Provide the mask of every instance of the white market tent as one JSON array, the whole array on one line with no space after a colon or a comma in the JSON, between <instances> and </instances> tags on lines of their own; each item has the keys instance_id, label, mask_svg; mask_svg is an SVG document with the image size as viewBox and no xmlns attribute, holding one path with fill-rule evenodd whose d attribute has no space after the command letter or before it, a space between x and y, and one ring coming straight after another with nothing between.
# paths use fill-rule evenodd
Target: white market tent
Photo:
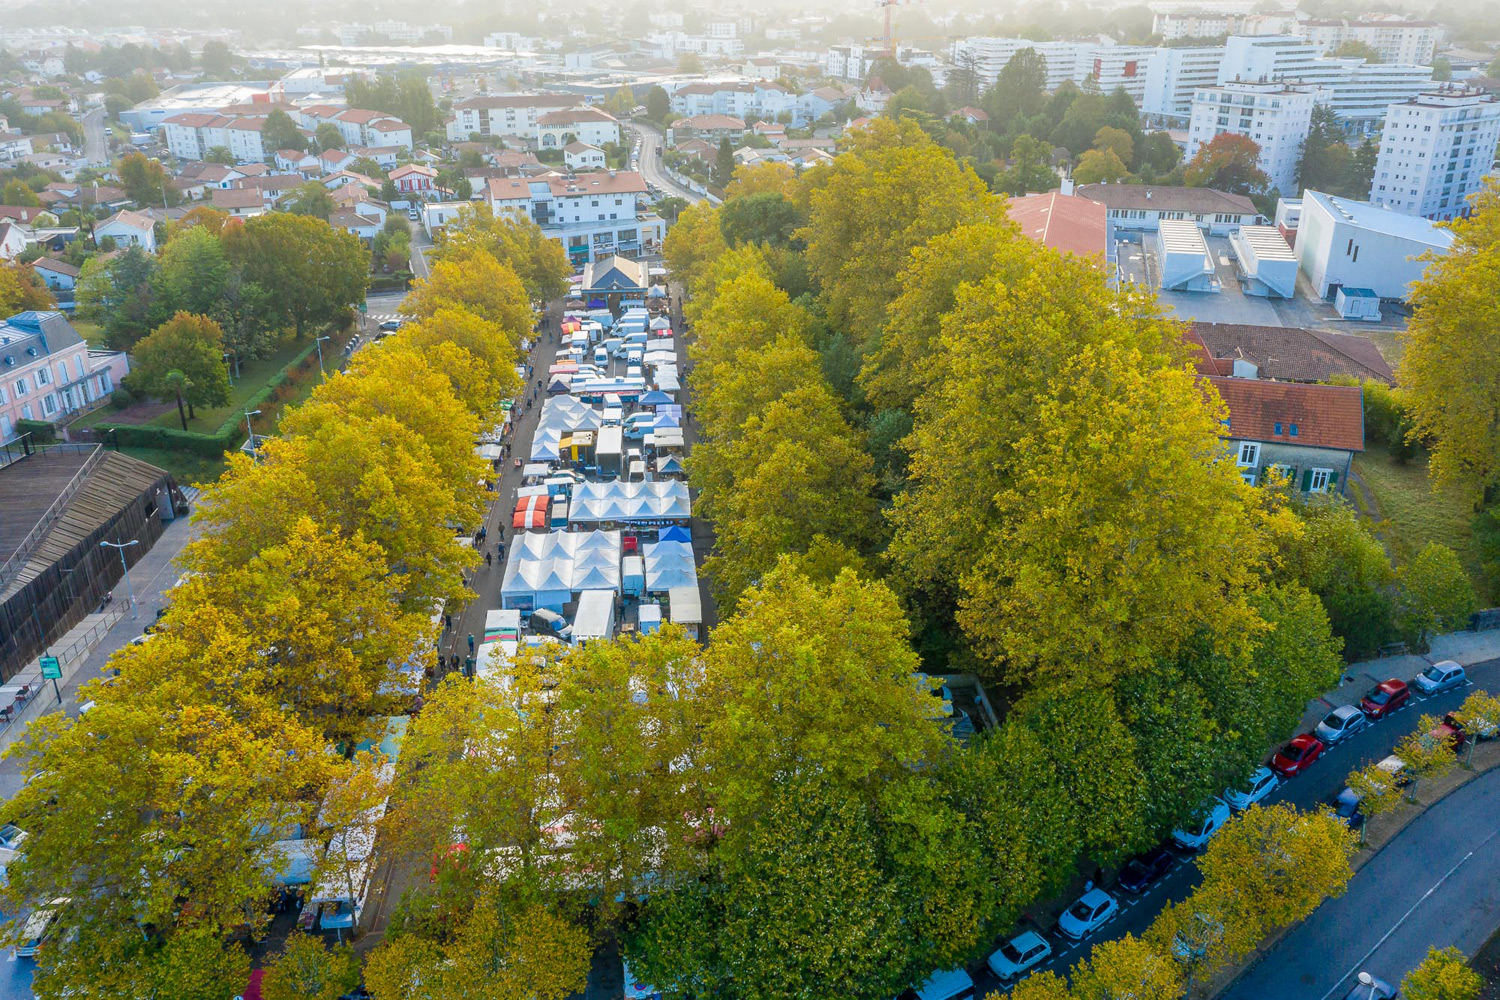
<instances>
[{"instance_id":1,"label":"white market tent","mask_svg":"<svg viewBox=\"0 0 1500 1000\"><path fill-rule=\"evenodd\" d=\"M508 553L501 591L502 608L523 610L550 609L560 614L574 593L586 589L615 590L620 582L621 534L616 531L527 533L516 537Z\"/></svg>"},{"instance_id":2,"label":"white market tent","mask_svg":"<svg viewBox=\"0 0 1500 1000\"><path fill-rule=\"evenodd\" d=\"M697 637L702 623L701 596L697 586L671 589L668 596L670 621L683 626L691 636Z\"/></svg>"},{"instance_id":3,"label":"white market tent","mask_svg":"<svg viewBox=\"0 0 1500 1000\"><path fill-rule=\"evenodd\" d=\"M693 551L690 543L678 541L659 541L645 544L642 548L645 562L645 586L647 592L656 593L668 592L678 588L697 587L697 577Z\"/></svg>"},{"instance_id":4,"label":"white market tent","mask_svg":"<svg viewBox=\"0 0 1500 1000\"><path fill-rule=\"evenodd\" d=\"M574 620L572 641L576 645L582 645L592 640L610 638L614 631L614 612L615 592L611 590L586 589L581 593Z\"/></svg>"},{"instance_id":5,"label":"white market tent","mask_svg":"<svg viewBox=\"0 0 1500 1000\"><path fill-rule=\"evenodd\" d=\"M604 482L585 482L574 488L570 518L574 524L621 523L655 523L687 520L691 514L691 503L687 485L681 481L635 482L612 480Z\"/></svg>"},{"instance_id":6,"label":"white market tent","mask_svg":"<svg viewBox=\"0 0 1500 1000\"><path fill-rule=\"evenodd\" d=\"M316 839L291 839L278 841L270 845L270 849L263 861L263 867L267 874L273 875L276 884L287 886L311 884L313 873L322 856L322 844Z\"/></svg>"}]
</instances>

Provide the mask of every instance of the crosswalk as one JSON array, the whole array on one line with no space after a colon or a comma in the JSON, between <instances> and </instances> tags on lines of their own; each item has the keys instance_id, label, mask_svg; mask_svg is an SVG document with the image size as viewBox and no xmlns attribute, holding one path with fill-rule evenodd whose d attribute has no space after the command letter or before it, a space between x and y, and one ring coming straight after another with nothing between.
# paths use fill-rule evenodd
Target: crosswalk
<instances>
[{"instance_id":1,"label":"crosswalk","mask_svg":"<svg viewBox=\"0 0 1500 1000\"><path fill-rule=\"evenodd\" d=\"M372 312L367 315L368 321L378 326L380 323L402 319L399 313L391 312Z\"/></svg>"}]
</instances>

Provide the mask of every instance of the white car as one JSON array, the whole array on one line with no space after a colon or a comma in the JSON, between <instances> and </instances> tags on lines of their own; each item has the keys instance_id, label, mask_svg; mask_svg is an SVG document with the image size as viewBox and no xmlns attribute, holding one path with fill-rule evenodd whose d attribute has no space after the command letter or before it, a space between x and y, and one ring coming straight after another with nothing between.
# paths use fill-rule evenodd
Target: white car
<instances>
[{"instance_id":1,"label":"white car","mask_svg":"<svg viewBox=\"0 0 1500 1000\"><path fill-rule=\"evenodd\" d=\"M1352 705L1345 705L1336 708L1325 716L1315 727L1315 735L1327 745L1332 745L1361 730L1369 724L1368 718L1362 710Z\"/></svg>"},{"instance_id":2,"label":"white car","mask_svg":"<svg viewBox=\"0 0 1500 1000\"><path fill-rule=\"evenodd\" d=\"M1462 685L1466 679L1465 669L1453 660L1444 660L1430 666L1415 677L1412 683L1422 693L1430 696Z\"/></svg>"},{"instance_id":3,"label":"white car","mask_svg":"<svg viewBox=\"0 0 1500 1000\"><path fill-rule=\"evenodd\" d=\"M5 824L0 830L0 848L11 850L18 850L23 841L27 838L28 834L15 824Z\"/></svg>"},{"instance_id":4,"label":"white car","mask_svg":"<svg viewBox=\"0 0 1500 1000\"><path fill-rule=\"evenodd\" d=\"M989 967L1003 982L1015 978L1052 956L1052 950L1047 941L1035 932L1026 931L1003 943L986 961Z\"/></svg>"},{"instance_id":5,"label":"white car","mask_svg":"<svg viewBox=\"0 0 1500 1000\"><path fill-rule=\"evenodd\" d=\"M1223 800L1213 797L1200 813L1198 817L1190 827L1175 829L1172 833L1172 840L1180 847L1186 850L1196 851L1201 849L1223 826L1230 819L1230 809Z\"/></svg>"},{"instance_id":6,"label":"white car","mask_svg":"<svg viewBox=\"0 0 1500 1000\"><path fill-rule=\"evenodd\" d=\"M1086 893L1071 905L1059 918L1057 929L1072 940L1080 940L1117 916L1120 911L1118 902L1106 892L1096 888Z\"/></svg>"},{"instance_id":7,"label":"white car","mask_svg":"<svg viewBox=\"0 0 1500 1000\"><path fill-rule=\"evenodd\" d=\"M1226 789L1223 799L1232 811L1243 811L1266 797L1279 786L1280 780L1269 768L1262 766L1252 774L1247 782L1235 788Z\"/></svg>"}]
</instances>

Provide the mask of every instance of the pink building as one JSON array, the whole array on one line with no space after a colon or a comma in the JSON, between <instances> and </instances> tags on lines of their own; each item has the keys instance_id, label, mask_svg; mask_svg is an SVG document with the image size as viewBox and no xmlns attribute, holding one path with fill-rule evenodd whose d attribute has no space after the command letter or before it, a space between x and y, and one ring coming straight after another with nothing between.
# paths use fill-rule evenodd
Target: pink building
<instances>
[{"instance_id":1,"label":"pink building","mask_svg":"<svg viewBox=\"0 0 1500 1000\"><path fill-rule=\"evenodd\" d=\"M0 320L0 444L16 437L16 423L22 419L58 422L69 414L94 408L107 398L128 370L128 362L123 352L91 351L61 312L28 311Z\"/></svg>"}]
</instances>

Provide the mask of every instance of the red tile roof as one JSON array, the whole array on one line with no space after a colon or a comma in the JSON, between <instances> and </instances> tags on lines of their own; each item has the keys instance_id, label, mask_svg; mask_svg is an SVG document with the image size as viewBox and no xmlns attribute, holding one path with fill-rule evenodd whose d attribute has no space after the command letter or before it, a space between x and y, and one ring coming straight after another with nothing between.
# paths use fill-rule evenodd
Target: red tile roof
<instances>
[{"instance_id":1,"label":"red tile roof","mask_svg":"<svg viewBox=\"0 0 1500 1000\"><path fill-rule=\"evenodd\" d=\"M1357 452L1364 451L1363 393L1361 388L1214 376L1201 376L1213 385L1229 408L1229 424L1226 434L1230 439L1280 443ZM1295 423L1299 433L1292 437L1291 428ZM1276 434L1276 423L1281 425L1281 435Z\"/></svg>"},{"instance_id":2,"label":"red tile roof","mask_svg":"<svg viewBox=\"0 0 1500 1000\"><path fill-rule=\"evenodd\" d=\"M1010 199L1008 213L1021 227L1025 235L1049 248L1078 255L1105 254L1107 238L1107 209L1103 204L1090 199L1053 192Z\"/></svg>"},{"instance_id":3,"label":"red tile roof","mask_svg":"<svg viewBox=\"0 0 1500 1000\"><path fill-rule=\"evenodd\" d=\"M1394 374L1373 341L1363 336L1304 328L1194 322L1185 337L1193 353L1195 365L1201 374L1231 375L1235 359L1243 359L1256 365L1261 378L1287 381L1326 382L1341 374L1393 384Z\"/></svg>"}]
</instances>

